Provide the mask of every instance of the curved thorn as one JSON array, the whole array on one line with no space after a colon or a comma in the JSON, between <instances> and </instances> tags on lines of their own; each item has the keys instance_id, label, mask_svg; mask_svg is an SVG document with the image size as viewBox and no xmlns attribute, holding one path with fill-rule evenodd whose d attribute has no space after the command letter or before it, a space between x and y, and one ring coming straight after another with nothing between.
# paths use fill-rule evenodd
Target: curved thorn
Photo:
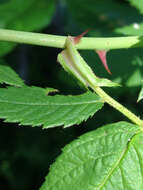
<instances>
[{"instance_id":1,"label":"curved thorn","mask_svg":"<svg viewBox=\"0 0 143 190\"><path fill-rule=\"evenodd\" d=\"M108 68L106 56L107 52L106 50L95 50L98 55L104 66L104 67L109 74L112 74L109 68Z\"/></svg>"},{"instance_id":2,"label":"curved thorn","mask_svg":"<svg viewBox=\"0 0 143 190\"><path fill-rule=\"evenodd\" d=\"M86 30L82 33L79 35L75 37L73 37L74 43L74 44L78 44L83 36L87 33L88 33L89 29Z\"/></svg>"}]
</instances>

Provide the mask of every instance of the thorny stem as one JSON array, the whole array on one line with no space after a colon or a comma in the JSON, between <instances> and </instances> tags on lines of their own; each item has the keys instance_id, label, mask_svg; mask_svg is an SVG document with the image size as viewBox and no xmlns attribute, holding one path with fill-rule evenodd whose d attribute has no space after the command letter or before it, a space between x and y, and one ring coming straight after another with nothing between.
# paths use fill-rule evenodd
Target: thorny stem
<instances>
[{"instance_id":1,"label":"thorny stem","mask_svg":"<svg viewBox=\"0 0 143 190\"><path fill-rule=\"evenodd\" d=\"M58 48L64 48L65 44L66 36L61 36L45 34L36 33L28 32L15 31L15 30L0 29L0 41L5 41L18 43L22 43L36 45L53 47ZM92 49L100 50L113 49L130 48L139 47L143 47L143 36L131 36L127 37L110 37L106 38L88 37L83 37L77 45L76 43L76 48L79 49L87 49L85 50Z\"/></svg>"},{"instance_id":2,"label":"thorny stem","mask_svg":"<svg viewBox=\"0 0 143 190\"><path fill-rule=\"evenodd\" d=\"M22 43L34 45L48 46L51 47L60 48L64 48L65 46L65 41L67 37L65 36L61 36L45 34L36 33L28 32L15 31L13 30L0 29L0 41L5 41L9 42ZM105 38L87 37L83 37L80 41L80 42L75 45L77 49L91 49L102 50L129 48L139 47L143 47L143 36L131 36L129 37L115 37ZM138 118L140 117L138 117L126 108L111 97L107 94L99 87L91 86L94 91L106 102L113 107L119 111L132 121L134 123L142 127L143 129L143 121Z\"/></svg>"}]
</instances>

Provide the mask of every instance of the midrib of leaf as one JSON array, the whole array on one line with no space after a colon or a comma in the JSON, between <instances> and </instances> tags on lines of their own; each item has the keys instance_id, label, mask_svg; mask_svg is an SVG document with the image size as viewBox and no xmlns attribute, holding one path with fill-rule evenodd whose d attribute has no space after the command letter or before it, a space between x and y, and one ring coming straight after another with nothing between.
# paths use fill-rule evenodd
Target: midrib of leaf
<instances>
[{"instance_id":1,"label":"midrib of leaf","mask_svg":"<svg viewBox=\"0 0 143 190\"><path fill-rule=\"evenodd\" d=\"M105 178L101 184L97 187L99 190L101 190L101 189L106 183L116 168L121 161L123 157L124 156L126 151L127 151L127 146L121 153L121 155L119 159L115 162L114 166L109 173Z\"/></svg>"},{"instance_id":2,"label":"midrib of leaf","mask_svg":"<svg viewBox=\"0 0 143 190\"><path fill-rule=\"evenodd\" d=\"M128 149L129 143L132 143L130 142L134 139L132 138L137 134L133 135L131 139L127 145L125 149L121 152L121 156L119 158L115 163L113 167L109 173L105 178L101 184L99 185L98 190L102 190L100 189L105 185L112 174L116 168L124 158L124 157L128 151Z\"/></svg>"},{"instance_id":3,"label":"midrib of leaf","mask_svg":"<svg viewBox=\"0 0 143 190\"><path fill-rule=\"evenodd\" d=\"M44 103L37 103L39 104L35 103L29 103L31 102L27 103L19 102L12 101L8 101L4 100L5 101L0 101L0 103L5 103L16 104L20 105L18 104L22 105L26 105L37 106L42 106L40 105L45 106L49 105L56 106L64 105L62 106L66 105L64 106L73 105L77 105L90 104L98 102L102 103L101 102L101 100L100 100L96 101L98 100L92 101L88 101L80 103L81 102L77 103L79 102L73 103L65 103L59 104L61 103L55 104L57 103L50 103L52 102L45 104L47 103L42 104Z\"/></svg>"}]
</instances>

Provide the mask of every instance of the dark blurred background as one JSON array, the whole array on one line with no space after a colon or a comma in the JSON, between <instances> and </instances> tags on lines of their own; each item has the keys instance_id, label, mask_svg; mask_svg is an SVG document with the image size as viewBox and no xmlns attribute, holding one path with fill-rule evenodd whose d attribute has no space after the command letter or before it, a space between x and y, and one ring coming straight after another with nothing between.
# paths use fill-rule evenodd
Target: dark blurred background
<instances>
[{"instance_id":1,"label":"dark blurred background","mask_svg":"<svg viewBox=\"0 0 143 190\"><path fill-rule=\"evenodd\" d=\"M143 31L141 27L137 30L134 28L134 24L139 24L143 21L143 16L139 13L138 9L130 5L130 1L124 0L56 0L0 0L0 28L12 29L17 30L38 32L59 35L71 35L76 36L90 27L90 30L87 36L103 37L111 36L138 35ZM44 178L47 174L50 166L61 152L62 148L76 138L84 133L95 129L105 124L122 120L126 120L126 118L116 111L107 105L102 109L96 115L80 125L67 128L60 127L44 130L40 127L22 126L15 124L0 122L0 190L32 190L39 189L44 180ZM28 45L18 45L4 42L0 42L0 63L8 64L17 72L27 85L33 85L43 87L51 87L59 90L59 93L64 95L71 94L76 95L84 92L72 78L66 73L63 70L56 60L57 54L61 51L60 49ZM121 88L104 89L110 94L137 114L142 117L142 103L136 103L137 98L142 82L143 68L143 57L142 48L138 49L122 50L115 50L108 53L107 58L109 67L112 73L111 76L106 72L94 51L81 51L82 56L86 59L87 63L92 67L97 76L106 77L121 84ZM129 29L124 28L128 25Z\"/></svg>"}]
</instances>

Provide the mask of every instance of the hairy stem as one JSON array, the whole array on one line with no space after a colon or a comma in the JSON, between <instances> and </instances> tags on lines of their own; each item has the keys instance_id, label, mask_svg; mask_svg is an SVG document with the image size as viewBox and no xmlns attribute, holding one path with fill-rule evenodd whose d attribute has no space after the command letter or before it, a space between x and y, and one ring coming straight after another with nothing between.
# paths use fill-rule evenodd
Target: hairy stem
<instances>
[{"instance_id":1,"label":"hairy stem","mask_svg":"<svg viewBox=\"0 0 143 190\"><path fill-rule=\"evenodd\" d=\"M36 33L28 32L24 32L12 30L0 29L0 41L5 41L18 43L22 43L36 45L46 46L60 48L64 48L65 44L66 36L61 36L45 34ZM117 49L126 48L143 47L143 36L132 36L128 37L115 37L105 38L83 37L78 44L75 45L77 49L94 49L98 50L107 49Z\"/></svg>"},{"instance_id":2,"label":"hairy stem","mask_svg":"<svg viewBox=\"0 0 143 190\"><path fill-rule=\"evenodd\" d=\"M92 87L93 90L107 103L113 107L124 115L128 118L134 123L142 127L143 129L143 121L138 118L140 117L138 117L130 111L125 107L111 97L107 94L99 87Z\"/></svg>"}]
</instances>

